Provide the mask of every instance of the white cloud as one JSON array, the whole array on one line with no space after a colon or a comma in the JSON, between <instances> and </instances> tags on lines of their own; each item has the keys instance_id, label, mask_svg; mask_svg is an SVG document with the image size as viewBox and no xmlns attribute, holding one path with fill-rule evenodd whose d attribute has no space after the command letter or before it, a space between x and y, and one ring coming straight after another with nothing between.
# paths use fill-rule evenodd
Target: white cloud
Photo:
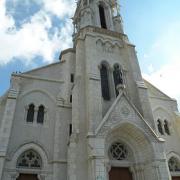
<instances>
[{"instance_id":1,"label":"white cloud","mask_svg":"<svg viewBox=\"0 0 180 180\"><path fill-rule=\"evenodd\" d=\"M152 48L148 56L151 58L155 58L156 61L160 61L162 62L162 66L158 69L152 71L152 72L143 74L144 78L148 80L165 93L171 97L177 99L180 106L180 79L179 81L180 75L180 34L179 36L180 28L180 24L179 22L177 23L173 23L169 24L168 28L160 35L152 47Z\"/></svg>"},{"instance_id":2,"label":"white cloud","mask_svg":"<svg viewBox=\"0 0 180 180\"><path fill-rule=\"evenodd\" d=\"M61 18L63 18L63 17L68 15L69 16L71 17L73 14L75 7L75 1L71 0L43 0L44 2L44 7L46 11L51 12L51 13L56 15Z\"/></svg>"},{"instance_id":3,"label":"white cloud","mask_svg":"<svg viewBox=\"0 0 180 180\"><path fill-rule=\"evenodd\" d=\"M72 29L71 22L67 17L67 21L64 27L59 29L56 28L52 37L50 38L48 35L48 31L52 26L51 20L52 16L48 13L50 12L56 15L60 18L64 18L66 16L70 16L73 12L72 6L72 2L68 1L60 0L52 0L54 1L46 0L40 0L45 3L40 11L33 15L29 21L22 25L21 29L16 29L15 24L15 19L11 16L6 14L5 0L0 0L0 37L1 41L0 46L1 51L0 56L0 65L6 64L11 61L16 57L23 59L27 59L25 63L31 63L32 59L38 55L42 56L44 60L48 62L52 62L56 52L68 47L71 46L71 39ZM19 1L17 0L12 3L16 3Z\"/></svg>"}]
</instances>

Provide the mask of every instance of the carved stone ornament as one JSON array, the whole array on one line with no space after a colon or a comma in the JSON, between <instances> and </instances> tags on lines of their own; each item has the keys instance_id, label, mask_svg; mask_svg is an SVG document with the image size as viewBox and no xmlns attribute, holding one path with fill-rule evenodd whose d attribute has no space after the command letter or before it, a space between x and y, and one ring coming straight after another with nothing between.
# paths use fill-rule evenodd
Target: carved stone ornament
<instances>
[{"instance_id":1,"label":"carved stone ornament","mask_svg":"<svg viewBox=\"0 0 180 180\"><path fill-rule=\"evenodd\" d=\"M121 113L125 116L127 117L130 113L130 110L125 106L124 105L121 109Z\"/></svg>"}]
</instances>

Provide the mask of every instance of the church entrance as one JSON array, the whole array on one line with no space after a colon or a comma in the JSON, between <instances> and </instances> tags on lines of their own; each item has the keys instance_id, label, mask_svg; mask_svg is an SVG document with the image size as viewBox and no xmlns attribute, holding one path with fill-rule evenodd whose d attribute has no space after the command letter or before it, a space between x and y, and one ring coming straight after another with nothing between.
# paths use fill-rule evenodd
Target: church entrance
<instances>
[{"instance_id":1,"label":"church entrance","mask_svg":"<svg viewBox=\"0 0 180 180\"><path fill-rule=\"evenodd\" d=\"M37 175L29 174L20 174L18 178L15 180L38 180Z\"/></svg>"},{"instance_id":2,"label":"church entrance","mask_svg":"<svg viewBox=\"0 0 180 180\"><path fill-rule=\"evenodd\" d=\"M116 167L112 167L109 173L109 180L133 180L132 177L132 175L130 171L129 172L129 168Z\"/></svg>"},{"instance_id":3,"label":"church entrance","mask_svg":"<svg viewBox=\"0 0 180 180\"><path fill-rule=\"evenodd\" d=\"M180 180L180 176L176 177L172 177L172 180Z\"/></svg>"}]
</instances>

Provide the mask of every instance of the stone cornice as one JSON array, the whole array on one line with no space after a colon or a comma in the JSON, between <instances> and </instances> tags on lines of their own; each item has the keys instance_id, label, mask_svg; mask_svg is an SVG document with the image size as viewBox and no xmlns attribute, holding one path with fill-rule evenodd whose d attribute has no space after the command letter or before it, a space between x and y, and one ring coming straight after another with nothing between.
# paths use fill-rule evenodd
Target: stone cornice
<instances>
[{"instance_id":1,"label":"stone cornice","mask_svg":"<svg viewBox=\"0 0 180 180\"><path fill-rule=\"evenodd\" d=\"M75 45L78 39L82 39L83 37L83 40L86 36L87 35L105 35L111 37L109 38L114 38L119 39L119 40L124 42L126 44L130 46L133 46L134 48L134 45L130 43L126 34L121 33L105 29L99 27L91 26L87 26L83 28L79 30L79 31L76 35L75 33L74 39Z\"/></svg>"},{"instance_id":2,"label":"stone cornice","mask_svg":"<svg viewBox=\"0 0 180 180\"><path fill-rule=\"evenodd\" d=\"M37 80L46 81L60 83L64 83L64 81L62 80L53 79L41 77L32 75L20 74L13 74L13 76L21 77L22 78L33 79Z\"/></svg>"}]
</instances>

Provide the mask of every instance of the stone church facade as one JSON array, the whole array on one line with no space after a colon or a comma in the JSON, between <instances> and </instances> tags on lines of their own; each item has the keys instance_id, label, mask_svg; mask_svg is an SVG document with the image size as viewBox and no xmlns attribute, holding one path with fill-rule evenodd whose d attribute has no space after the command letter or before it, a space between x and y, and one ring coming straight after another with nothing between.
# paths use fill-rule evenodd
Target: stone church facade
<instances>
[{"instance_id":1,"label":"stone church facade","mask_svg":"<svg viewBox=\"0 0 180 180\"><path fill-rule=\"evenodd\" d=\"M0 180L124 180L180 180L180 117L175 100L169 97L142 78L135 50L135 46L129 42L128 37L124 32L117 2L110 0L80 0L77 4L77 8L73 20L74 27L73 42L73 48L61 52L60 61L43 67L19 74L12 74L10 88L0 100Z\"/></svg>"}]
</instances>

